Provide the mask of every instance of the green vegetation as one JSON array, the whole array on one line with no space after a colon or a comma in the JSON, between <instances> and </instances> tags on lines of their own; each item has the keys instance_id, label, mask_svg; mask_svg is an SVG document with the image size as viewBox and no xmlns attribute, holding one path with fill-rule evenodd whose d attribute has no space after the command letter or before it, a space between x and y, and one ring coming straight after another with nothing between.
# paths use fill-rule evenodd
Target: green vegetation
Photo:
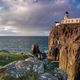
<instances>
[{"instance_id":1,"label":"green vegetation","mask_svg":"<svg viewBox=\"0 0 80 80\"><path fill-rule=\"evenodd\" d=\"M67 24L64 24L65 29L69 28L71 27Z\"/></svg>"},{"instance_id":2,"label":"green vegetation","mask_svg":"<svg viewBox=\"0 0 80 80\"><path fill-rule=\"evenodd\" d=\"M25 60L23 59L28 58L28 56L23 54L24 55L20 54L11 54L3 52L0 52L0 66L3 66L11 62L19 60Z\"/></svg>"}]
</instances>

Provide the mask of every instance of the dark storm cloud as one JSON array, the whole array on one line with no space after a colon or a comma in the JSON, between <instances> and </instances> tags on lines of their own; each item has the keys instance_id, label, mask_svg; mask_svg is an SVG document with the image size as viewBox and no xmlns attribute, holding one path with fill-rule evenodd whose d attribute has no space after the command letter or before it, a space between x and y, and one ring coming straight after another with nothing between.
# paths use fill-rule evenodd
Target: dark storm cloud
<instances>
[{"instance_id":1,"label":"dark storm cloud","mask_svg":"<svg viewBox=\"0 0 80 80\"><path fill-rule=\"evenodd\" d=\"M6 29L7 34L17 35L47 35L49 31L50 31L52 26L56 24L53 23L56 21L61 21L59 20L63 19L64 13L67 9L69 11L71 15L69 16L74 17L79 17L80 15L79 13L80 9L80 4L75 1L77 0L0 0L0 27L3 29L1 30L5 33L4 34L6 34L5 31ZM0 34L2 34L4 33L0 32ZM6 27L2 28L4 26Z\"/></svg>"}]
</instances>

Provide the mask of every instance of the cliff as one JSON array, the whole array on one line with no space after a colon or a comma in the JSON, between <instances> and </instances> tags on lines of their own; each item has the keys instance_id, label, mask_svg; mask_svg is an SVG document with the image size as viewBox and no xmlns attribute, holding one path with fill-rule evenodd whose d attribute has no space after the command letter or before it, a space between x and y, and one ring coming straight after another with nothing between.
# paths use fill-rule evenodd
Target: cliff
<instances>
[{"instance_id":1,"label":"cliff","mask_svg":"<svg viewBox=\"0 0 80 80\"><path fill-rule=\"evenodd\" d=\"M66 25L61 25L54 27L53 26L52 32L51 30L48 40L49 38L48 47L48 59L53 60L58 60L59 62L59 67L68 73L68 80L75 80L77 78L80 80L80 24L66 24L68 25L64 24Z\"/></svg>"}]
</instances>

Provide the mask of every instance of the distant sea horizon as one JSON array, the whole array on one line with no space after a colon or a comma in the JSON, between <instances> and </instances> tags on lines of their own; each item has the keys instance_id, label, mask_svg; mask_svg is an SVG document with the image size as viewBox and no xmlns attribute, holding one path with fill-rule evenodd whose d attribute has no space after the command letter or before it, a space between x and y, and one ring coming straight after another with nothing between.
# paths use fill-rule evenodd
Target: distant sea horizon
<instances>
[{"instance_id":1,"label":"distant sea horizon","mask_svg":"<svg viewBox=\"0 0 80 80\"><path fill-rule=\"evenodd\" d=\"M39 45L39 49L43 52L47 51L48 47L48 36L0 36L0 50L4 50L8 51L12 53L16 53L29 52L31 50L32 44L38 44Z\"/></svg>"}]
</instances>

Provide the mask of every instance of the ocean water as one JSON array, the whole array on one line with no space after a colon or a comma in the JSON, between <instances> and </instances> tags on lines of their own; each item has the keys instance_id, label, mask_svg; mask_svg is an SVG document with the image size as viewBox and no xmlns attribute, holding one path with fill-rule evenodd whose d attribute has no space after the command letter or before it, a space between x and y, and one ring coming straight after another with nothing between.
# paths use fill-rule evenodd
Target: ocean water
<instances>
[{"instance_id":1,"label":"ocean water","mask_svg":"<svg viewBox=\"0 0 80 80\"><path fill-rule=\"evenodd\" d=\"M43 36L39 37L41 36L31 37L32 36L28 37L22 36L16 37L8 36L10 37L6 36L7 37L2 36L1 38L0 36L0 50L6 50L13 53L17 53L26 52L27 50L27 52L31 50L32 43L33 45L34 43L38 44L41 51L46 51L48 48L48 37L41 37Z\"/></svg>"}]
</instances>

